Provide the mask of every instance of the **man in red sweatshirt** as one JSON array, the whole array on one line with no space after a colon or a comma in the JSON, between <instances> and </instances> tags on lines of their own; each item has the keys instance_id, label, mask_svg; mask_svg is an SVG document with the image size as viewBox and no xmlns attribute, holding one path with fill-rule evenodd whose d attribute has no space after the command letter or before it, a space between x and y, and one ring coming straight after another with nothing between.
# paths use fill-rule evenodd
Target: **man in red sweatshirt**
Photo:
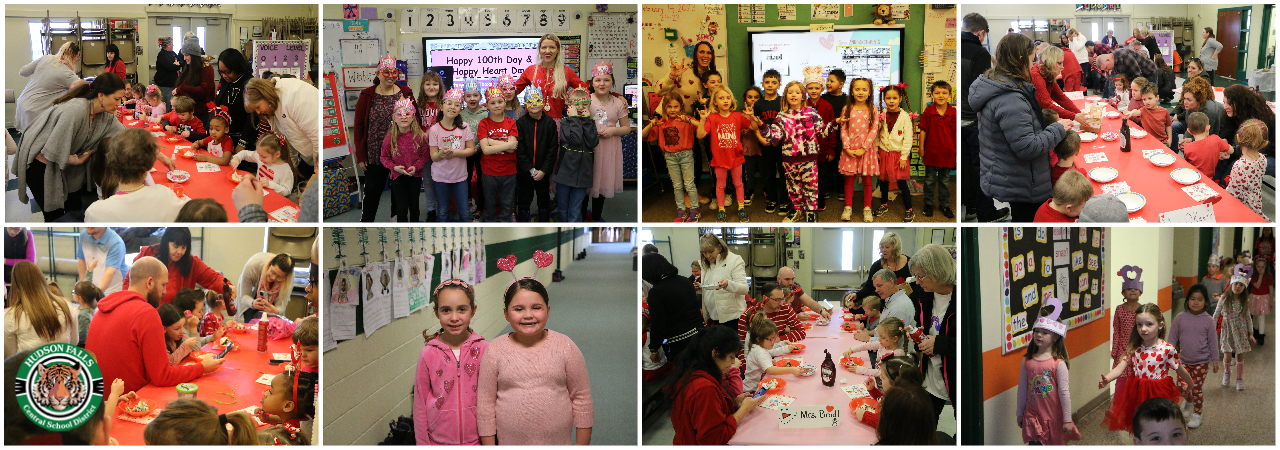
<instances>
[{"instance_id":1,"label":"man in red sweatshirt","mask_svg":"<svg viewBox=\"0 0 1280 450\"><path fill-rule=\"evenodd\" d=\"M166 267L155 257L144 257L137 260L128 273L130 287L103 298L98 304L98 311L92 321L88 331L85 348L95 354L104 380L123 379L125 391L135 391L147 385L170 386L192 381L219 368L223 364L223 359L207 359L200 365L173 366L169 364L169 357L164 340L164 330L157 310L169 279Z\"/></svg>"}]
</instances>

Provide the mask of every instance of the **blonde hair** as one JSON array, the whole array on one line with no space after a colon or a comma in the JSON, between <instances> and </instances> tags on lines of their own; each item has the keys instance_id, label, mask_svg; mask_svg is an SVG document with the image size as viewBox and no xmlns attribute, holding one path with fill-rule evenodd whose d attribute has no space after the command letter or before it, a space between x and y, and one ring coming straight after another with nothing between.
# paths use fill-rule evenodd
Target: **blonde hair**
<instances>
[{"instance_id":1,"label":"blonde hair","mask_svg":"<svg viewBox=\"0 0 1280 450\"><path fill-rule=\"evenodd\" d=\"M249 106L259 101L266 101L274 112L280 104L280 99L275 80L266 80L259 78L251 78L247 83L243 91L244 101L244 105L246 112L255 113L255 111Z\"/></svg>"},{"instance_id":2,"label":"blonde hair","mask_svg":"<svg viewBox=\"0 0 1280 450\"><path fill-rule=\"evenodd\" d=\"M728 94L731 102L730 108L728 112L732 112L738 110L738 103L732 91L727 86L721 85L713 90L709 95L710 99L709 102L713 113L720 113L719 106L717 106L715 99L716 95L722 91Z\"/></svg>"},{"instance_id":3,"label":"blonde hair","mask_svg":"<svg viewBox=\"0 0 1280 450\"><path fill-rule=\"evenodd\" d=\"M540 48L543 41L548 40L555 41L557 48L557 55L553 63L552 76L554 85L551 97L559 98L564 96L567 88L567 82L565 72L563 49L560 39L554 33L549 33L542 36L538 42L538 48Z\"/></svg>"},{"instance_id":4,"label":"blonde hair","mask_svg":"<svg viewBox=\"0 0 1280 450\"><path fill-rule=\"evenodd\" d=\"M891 253L892 259L896 260L898 256L901 256L901 246L902 246L900 237L895 232L885 232L877 245L882 245L888 242L891 246Z\"/></svg>"},{"instance_id":5,"label":"blonde hair","mask_svg":"<svg viewBox=\"0 0 1280 450\"><path fill-rule=\"evenodd\" d=\"M786 97L787 92L794 86L800 89L801 96L807 95L805 86L799 81L790 81L782 91L781 108L781 113L787 113L793 111L790 106L790 104ZM805 103L802 96L801 108L805 108Z\"/></svg>"},{"instance_id":6,"label":"blonde hair","mask_svg":"<svg viewBox=\"0 0 1280 450\"><path fill-rule=\"evenodd\" d=\"M896 344L899 349L905 347L903 340L905 333L905 324L900 318L894 317L885 317L877 326L877 333L880 340L884 342L885 338L892 338L896 339Z\"/></svg>"},{"instance_id":7,"label":"blonde hair","mask_svg":"<svg viewBox=\"0 0 1280 450\"><path fill-rule=\"evenodd\" d=\"M260 135L256 143L256 148L260 148L267 147L276 149L279 159L285 162L296 179L297 175L297 171L293 163L287 139L282 145L281 140L284 136L271 133Z\"/></svg>"},{"instance_id":8,"label":"blonde hair","mask_svg":"<svg viewBox=\"0 0 1280 450\"><path fill-rule=\"evenodd\" d=\"M172 101L174 112L181 113L189 113L194 112L195 106L195 102L192 98L185 96L175 96Z\"/></svg>"},{"instance_id":9,"label":"blonde hair","mask_svg":"<svg viewBox=\"0 0 1280 450\"><path fill-rule=\"evenodd\" d=\"M1044 44L1044 48L1040 51L1039 56L1042 66L1040 72L1042 76L1050 77L1055 76L1064 69L1062 65L1058 63L1058 59L1064 57L1062 50L1055 46L1048 44Z\"/></svg>"},{"instance_id":10,"label":"blonde hair","mask_svg":"<svg viewBox=\"0 0 1280 450\"><path fill-rule=\"evenodd\" d=\"M1084 204L1093 194L1093 187L1090 181L1082 174L1078 171L1074 170L1068 170L1059 178L1058 182L1054 184L1052 192L1054 202L1060 204L1066 204L1078 206Z\"/></svg>"},{"instance_id":11,"label":"blonde hair","mask_svg":"<svg viewBox=\"0 0 1280 450\"><path fill-rule=\"evenodd\" d=\"M1269 142L1267 138L1270 134L1267 125L1258 119L1249 119L1239 126L1236 136L1237 141L1241 146L1255 150L1259 150L1267 146Z\"/></svg>"},{"instance_id":12,"label":"blonde hair","mask_svg":"<svg viewBox=\"0 0 1280 450\"><path fill-rule=\"evenodd\" d=\"M873 309L877 311L882 311L882 300L878 296L870 295L862 298L862 308L864 311L868 309Z\"/></svg>"},{"instance_id":13,"label":"blonde hair","mask_svg":"<svg viewBox=\"0 0 1280 450\"><path fill-rule=\"evenodd\" d=\"M717 236L708 232L700 238L700 253L704 253L719 249L719 258L723 260L729 252L726 244ZM709 261L705 255L700 257L704 271L718 261Z\"/></svg>"},{"instance_id":14,"label":"blonde hair","mask_svg":"<svg viewBox=\"0 0 1280 450\"><path fill-rule=\"evenodd\" d=\"M428 142L428 135L426 131L422 129L418 119L415 116L410 122L410 130L413 136L414 143L421 146ZM399 129L399 125L393 122L392 126L389 127L386 135L390 140L390 151L393 156L399 156L398 141L398 137L400 133Z\"/></svg>"}]
</instances>

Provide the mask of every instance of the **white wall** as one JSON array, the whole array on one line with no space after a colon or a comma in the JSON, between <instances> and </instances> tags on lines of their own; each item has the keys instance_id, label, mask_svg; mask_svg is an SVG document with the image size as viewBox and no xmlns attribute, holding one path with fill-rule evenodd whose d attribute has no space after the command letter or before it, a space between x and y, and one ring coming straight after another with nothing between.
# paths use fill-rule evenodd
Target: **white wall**
<instances>
[{"instance_id":1,"label":"white wall","mask_svg":"<svg viewBox=\"0 0 1280 450\"><path fill-rule=\"evenodd\" d=\"M254 254L265 251L267 233L264 227L190 227L193 238L192 254L198 256L210 267L223 273L234 282L242 273L245 261ZM54 240L56 257L63 262L60 269L64 274L56 279L69 292L70 284L74 284L76 275L75 256L76 250L75 239L70 237L59 237ZM44 258L49 256L47 236L36 234L35 241L38 267L49 276L47 263ZM36 228L58 232L78 232L84 228L58 227ZM127 259L126 263L132 265L132 254ZM203 244L199 240L202 235L204 239Z\"/></svg>"}]
</instances>

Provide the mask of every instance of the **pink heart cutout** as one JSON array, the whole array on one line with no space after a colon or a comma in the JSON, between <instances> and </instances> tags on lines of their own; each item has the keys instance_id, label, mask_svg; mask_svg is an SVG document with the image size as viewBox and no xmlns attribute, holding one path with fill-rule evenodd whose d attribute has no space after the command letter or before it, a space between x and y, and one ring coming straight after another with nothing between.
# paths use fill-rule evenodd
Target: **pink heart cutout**
<instances>
[{"instance_id":1,"label":"pink heart cutout","mask_svg":"<svg viewBox=\"0 0 1280 450\"><path fill-rule=\"evenodd\" d=\"M536 266L541 269L550 266L554 260L554 255L545 252L541 250L534 251L533 258Z\"/></svg>"},{"instance_id":2,"label":"pink heart cutout","mask_svg":"<svg viewBox=\"0 0 1280 450\"><path fill-rule=\"evenodd\" d=\"M508 255L508 256L498 259L497 266L500 270L510 272L513 270L516 264L517 260L515 255Z\"/></svg>"},{"instance_id":3,"label":"pink heart cutout","mask_svg":"<svg viewBox=\"0 0 1280 450\"><path fill-rule=\"evenodd\" d=\"M825 48L829 50L832 49L835 40L833 35L827 35L819 39L819 43Z\"/></svg>"}]
</instances>

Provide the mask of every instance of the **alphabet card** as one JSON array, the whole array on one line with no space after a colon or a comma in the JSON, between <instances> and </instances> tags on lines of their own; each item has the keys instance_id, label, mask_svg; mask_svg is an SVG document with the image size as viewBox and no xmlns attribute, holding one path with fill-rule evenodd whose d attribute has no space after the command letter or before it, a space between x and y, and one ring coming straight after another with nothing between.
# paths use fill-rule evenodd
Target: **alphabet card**
<instances>
[{"instance_id":1,"label":"alphabet card","mask_svg":"<svg viewBox=\"0 0 1280 450\"><path fill-rule=\"evenodd\" d=\"M794 397L778 394L773 394L759 405L759 406L780 411L784 408L788 406L797 399Z\"/></svg>"},{"instance_id":2,"label":"alphabet card","mask_svg":"<svg viewBox=\"0 0 1280 450\"><path fill-rule=\"evenodd\" d=\"M807 405L796 407L784 407L780 409L780 428L816 428L835 427L839 426L842 408L834 405Z\"/></svg>"}]
</instances>

